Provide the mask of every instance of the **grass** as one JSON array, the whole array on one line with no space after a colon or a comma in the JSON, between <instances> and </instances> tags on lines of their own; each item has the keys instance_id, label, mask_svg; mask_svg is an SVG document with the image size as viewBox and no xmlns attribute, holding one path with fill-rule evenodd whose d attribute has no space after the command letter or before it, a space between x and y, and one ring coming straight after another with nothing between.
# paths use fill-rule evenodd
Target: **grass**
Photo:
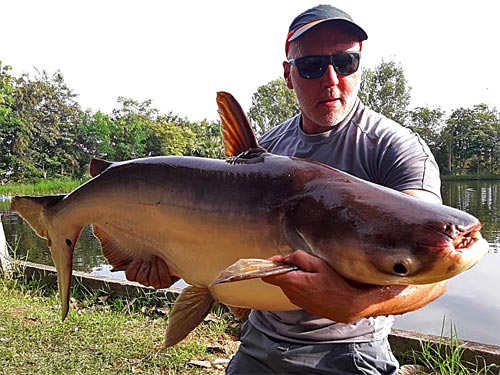
<instances>
[{"instance_id":1,"label":"grass","mask_svg":"<svg viewBox=\"0 0 500 375\"><path fill-rule=\"evenodd\" d=\"M171 375L203 374L208 375L223 374L227 362L237 349L239 324L225 309L216 308L207 321L203 323L182 342L172 348L164 349L162 345L171 304L153 293L135 299L112 298L98 291L89 291L75 285L72 290L70 314L63 323L60 318L61 312L58 297L53 285L47 285L38 280L29 279L22 274L12 277L3 277L0 273L0 375L57 374L148 374ZM398 358L402 364L420 364L429 369L429 375L500 375L500 366L464 363L461 357L464 350L457 339L455 330L451 338L445 338L437 345L421 342L421 351L404 354Z\"/></svg>"},{"instance_id":2,"label":"grass","mask_svg":"<svg viewBox=\"0 0 500 375\"><path fill-rule=\"evenodd\" d=\"M0 185L0 196L29 195L43 195L56 194L64 192L69 192L71 191L86 181L86 179L76 180L69 178L61 178L59 179L39 179L31 183L11 183L4 185Z\"/></svg>"},{"instance_id":3,"label":"grass","mask_svg":"<svg viewBox=\"0 0 500 375\"><path fill-rule=\"evenodd\" d=\"M55 290L38 282L0 277L0 375L52 374L164 374L223 374L226 361L231 357L237 348L238 343L235 336L236 324L228 313L221 309L217 310L210 320L204 323L183 342L172 348L166 349L162 348L169 306L152 306L147 296L130 301L115 299L73 288L70 314L63 323L60 318L61 311Z\"/></svg>"},{"instance_id":4,"label":"grass","mask_svg":"<svg viewBox=\"0 0 500 375\"><path fill-rule=\"evenodd\" d=\"M416 352L405 353L400 360L403 363L417 363L429 369L429 374L444 375L473 375L478 374L485 375L489 374L494 375L500 375L500 365L486 365L481 358L476 358L475 363L467 362L462 359L465 349L458 336L456 327L450 321L450 338L444 337L445 319L443 319L440 338L440 342L434 343L420 341L420 351Z\"/></svg>"}]
</instances>

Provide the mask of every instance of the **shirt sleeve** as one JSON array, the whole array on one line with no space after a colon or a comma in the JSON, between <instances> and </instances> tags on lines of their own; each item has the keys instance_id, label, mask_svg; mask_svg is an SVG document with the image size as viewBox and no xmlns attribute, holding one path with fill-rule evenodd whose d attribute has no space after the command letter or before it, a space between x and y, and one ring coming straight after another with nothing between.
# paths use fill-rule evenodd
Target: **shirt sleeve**
<instances>
[{"instance_id":1,"label":"shirt sleeve","mask_svg":"<svg viewBox=\"0 0 500 375\"><path fill-rule=\"evenodd\" d=\"M431 151L419 135L406 128L402 128L398 132L387 138L382 146L384 150L382 157L379 161L379 166L384 185L400 191L410 189L415 189L428 191L436 195L441 198L441 184L439 168Z\"/></svg>"}]
</instances>

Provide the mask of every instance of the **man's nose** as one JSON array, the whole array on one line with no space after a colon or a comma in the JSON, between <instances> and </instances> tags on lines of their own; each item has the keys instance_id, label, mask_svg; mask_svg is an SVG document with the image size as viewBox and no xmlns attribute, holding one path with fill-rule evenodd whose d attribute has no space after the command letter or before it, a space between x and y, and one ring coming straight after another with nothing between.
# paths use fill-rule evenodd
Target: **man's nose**
<instances>
[{"instance_id":1,"label":"man's nose","mask_svg":"<svg viewBox=\"0 0 500 375\"><path fill-rule=\"evenodd\" d=\"M326 69L325 73L322 77L323 83L324 85L329 87L338 85L339 84L339 80L338 76L333 67L330 63Z\"/></svg>"}]
</instances>

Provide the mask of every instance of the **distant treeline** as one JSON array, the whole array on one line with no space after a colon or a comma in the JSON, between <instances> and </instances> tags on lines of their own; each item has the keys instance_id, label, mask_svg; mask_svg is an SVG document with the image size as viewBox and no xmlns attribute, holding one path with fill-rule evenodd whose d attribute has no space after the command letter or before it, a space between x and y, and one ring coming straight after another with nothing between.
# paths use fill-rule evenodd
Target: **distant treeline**
<instances>
[{"instance_id":1,"label":"distant treeline","mask_svg":"<svg viewBox=\"0 0 500 375\"><path fill-rule=\"evenodd\" d=\"M0 61L0 182L29 181L39 178L54 178L63 177L80 178L86 175L90 157L96 157L115 161L154 155L190 155L215 158L222 158L224 154L220 134L219 121L190 121L171 112L164 114L152 107L150 99L142 102L121 96L117 101L117 108L108 113L82 109L76 100L77 95L66 84L60 71L53 74L36 70L34 78L27 72L18 77L11 75L11 68ZM408 111L410 90L401 67L393 62L382 62L374 69L364 69L359 97L365 104L419 133L431 148L444 174L500 174L500 117L498 112L484 104L454 110L448 117L440 108L419 107ZM298 106L293 91L289 90L281 78L259 87L254 95L248 115L258 134L263 132L298 112Z\"/></svg>"}]
</instances>

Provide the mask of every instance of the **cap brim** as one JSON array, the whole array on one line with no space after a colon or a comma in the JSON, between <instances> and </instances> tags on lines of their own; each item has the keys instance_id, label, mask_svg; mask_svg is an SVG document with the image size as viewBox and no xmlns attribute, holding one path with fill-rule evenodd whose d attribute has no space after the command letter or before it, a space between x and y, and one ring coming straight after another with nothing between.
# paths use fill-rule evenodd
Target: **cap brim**
<instances>
[{"instance_id":1,"label":"cap brim","mask_svg":"<svg viewBox=\"0 0 500 375\"><path fill-rule=\"evenodd\" d=\"M330 19L317 20L309 23L301 27L297 30L289 37L288 42L290 42L296 39L302 35L309 30L322 23L327 22L331 22L344 23L349 25L353 30L357 34L361 42L369 38L366 33L363 29L353 22L347 19L343 18L328 18Z\"/></svg>"}]
</instances>

